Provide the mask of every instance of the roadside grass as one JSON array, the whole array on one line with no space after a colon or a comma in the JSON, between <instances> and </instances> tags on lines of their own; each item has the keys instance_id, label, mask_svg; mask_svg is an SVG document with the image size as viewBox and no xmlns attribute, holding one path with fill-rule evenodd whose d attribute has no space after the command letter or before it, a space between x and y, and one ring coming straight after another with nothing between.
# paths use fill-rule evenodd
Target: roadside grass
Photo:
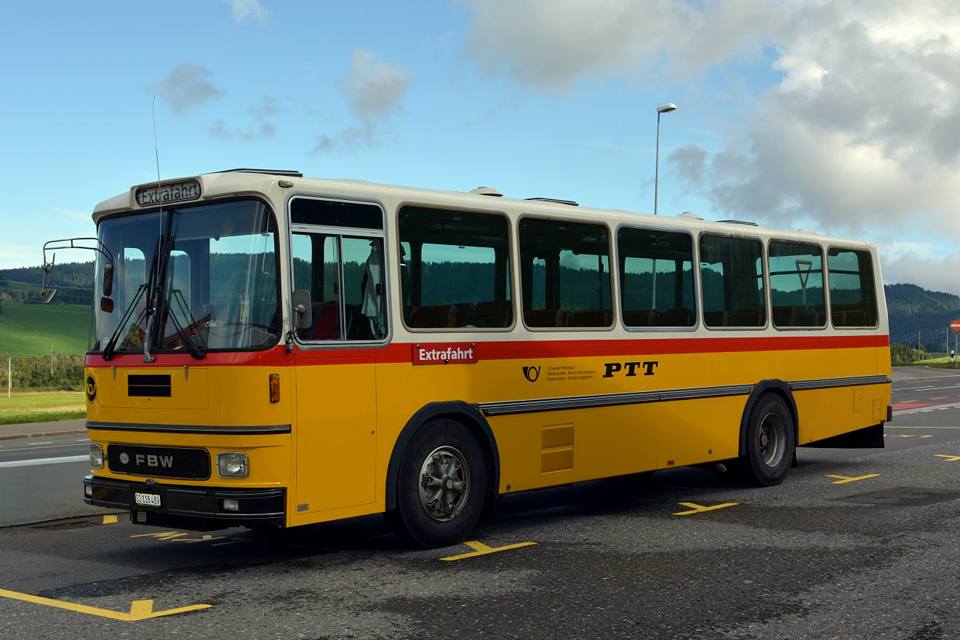
<instances>
[{"instance_id":1,"label":"roadside grass","mask_svg":"<svg viewBox=\"0 0 960 640\"><path fill-rule=\"evenodd\" d=\"M7 398L5 393L0 396L0 425L49 421L82 418L86 415L84 392L56 391L49 392L14 392L11 398Z\"/></svg>"},{"instance_id":2,"label":"roadside grass","mask_svg":"<svg viewBox=\"0 0 960 640\"><path fill-rule=\"evenodd\" d=\"M46 305L9 302L3 303L0 316L0 353L15 356L40 356L52 353L67 354L83 354L86 350L89 336L92 313L87 305L59 304Z\"/></svg>"}]
</instances>

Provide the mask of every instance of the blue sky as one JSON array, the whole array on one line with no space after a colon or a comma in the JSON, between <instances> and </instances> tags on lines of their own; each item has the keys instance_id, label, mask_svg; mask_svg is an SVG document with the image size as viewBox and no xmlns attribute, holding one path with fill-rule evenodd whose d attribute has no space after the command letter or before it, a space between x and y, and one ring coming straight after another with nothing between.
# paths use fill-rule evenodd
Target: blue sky
<instances>
[{"instance_id":1,"label":"blue sky","mask_svg":"<svg viewBox=\"0 0 960 640\"><path fill-rule=\"evenodd\" d=\"M887 133L859 122L823 127L816 100L834 99L865 72L851 65L834 32L837 21L866 26L866 51L899 56L914 36L892 39L872 26L903 22L892 8L885 14L866 2L821 18L807 6L833 3L718 2L710 8L680 0L645 3L607 0L590 11L572 0L385 2L274 2L270 0L205 1L201 2L19 3L0 27L0 63L6 91L0 105L0 224L0 266L37 265L43 240L93 232L88 213L97 202L155 177L151 105L155 94L161 175L174 177L239 166L293 168L315 177L343 177L422 187L466 190L484 184L510 195L570 198L592 206L652 211L656 106L670 100L681 107L662 121L660 211L671 216L689 209L711 218L740 217L782 226L801 226L872 239L889 249L890 268L904 279L929 272L932 259L947 265L955 255L941 238L956 227L918 229L910 220L944 221L956 217L948 193L914 202L910 193L885 193L868 183L877 174L886 185L911 182ZM835 147L825 159L790 153L821 135ZM931 180L958 176L947 148L945 161L930 169ZM850 179L862 174L866 183L849 190ZM918 17L940 25L944 17L924 14ZM944 288L950 283L929 278L929 285Z\"/></svg>"}]
</instances>

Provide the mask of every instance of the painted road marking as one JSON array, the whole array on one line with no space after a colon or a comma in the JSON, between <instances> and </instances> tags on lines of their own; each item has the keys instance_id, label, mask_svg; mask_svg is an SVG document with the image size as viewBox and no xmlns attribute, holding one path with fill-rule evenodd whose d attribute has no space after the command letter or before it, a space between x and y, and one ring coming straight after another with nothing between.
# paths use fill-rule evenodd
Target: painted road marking
<instances>
[{"instance_id":1,"label":"painted road marking","mask_svg":"<svg viewBox=\"0 0 960 640\"><path fill-rule=\"evenodd\" d=\"M875 478L881 476L877 472L872 474L868 474L853 477L833 474L827 474L825 477L837 479L831 484L840 485Z\"/></svg>"},{"instance_id":2,"label":"painted road marking","mask_svg":"<svg viewBox=\"0 0 960 640\"><path fill-rule=\"evenodd\" d=\"M82 445L72 444L67 443L65 444L55 444L36 447L28 447L6 448L1 447L6 454L6 452L33 451L39 449L77 449L84 450L86 447Z\"/></svg>"},{"instance_id":3,"label":"painted road marking","mask_svg":"<svg viewBox=\"0 0 960 640\"><path fill-rule=\"evenodd\" d=\"M210 534L205 534L198 537L186 537L191 535L185 532L173 531L163 531L140 534L129 535L130 538L152 538L156 540L190 544L204 542L211 542L217 540L232 540L225 536L217 536ZM219 543L211 546L219 546L227 543ZM243 540L238 540L235 542L240 542Z\"/></svg>"},{"instance_id":4,"label":"painted road marking","mask_svg":"<svg viewBox=\"0 0 960 640\"><path fill-rule=\"evenodd\" d=\"M929 438L933 437L932 435L924 434L890 434L894 437L901 438ZM883 434L885 437L889 434Z\"/></svg>"},{"instance_id":5,"label":"painted road marking","mask_svg":"<svg viewBox=\"0 0 960 640\"><path fill-rule=\"evenodd\" d=\"M885 426L886 429L895 429L918 430L960 430L960 426L891 426Z\"/></svg>"},{"instance_id":6,"label":"painted road marking","mask_svg":"<svg viewBox=\"0 0 960 640\"><path fill-rule=\"evenodd\" d=\"M85 461L89 462L89 455L79 455L77 456L72 456L52 458L43 458L27 460L21 460L4 462L0 462L0 469L7 468L37 466L78 462Z\"/></svg>"},{"instance_id":7,"label":"painted road marking","mask_svg":"<svg viewBox=\"0 0 960 640\"><path fill-rule=\"evenodd\" d=\"M117 515L104 515L102 520L102 524L105 525L115 524L118 523L119 519Z\"/></svg>"},{"instance_id":8,"label":"painted road marking","mask_svg":"<svg viewBox=\"0 0 960 640\"><path fill-rule=\"evenodd\" d=\"M160 611L153 611L153 600L132 600L129 612L121 612L42 597L8 590L0 588L0 597L67 610L80 613L121 621L131 622L173 615L210 608L213 605L205 604L197 604Z\"/></svg>"},{"instance_id":9,"label":"painted road marking","mask_svg":"<svg viewBox=\"0 0 960 640\"><path fill-rule=\"evenodd\" d=\"M465 541L464 545L475 550L471 552L439 558L443 561L456 561L519 548L528 547L538 544L532 541L528 541L510 544L498 547L491 547L478 541Z\"/></svg>"},{"instance_id":10,"label":"painted road marking","mask_svg":"<svg viewBox=\"0 0 960 640\"><path fill-rule=\"evenodd\" d=\"M949 462L955 462L960 461L960 455L955 455L935 454L935 456L943 459Z\"/></svg>"},{"instance_id":11,"label":"painted road marking","mask_svg":"<svg viewBox=\"0 0 960 640\"><path fill-rule=\"evenodd\" d=\"M679 502L680 505L688 508L688 511L676 512L672 515L679 516L687 516L710 511L731 507L739 504L735 502L727 502L714 505L706 506L690 502Z\"/></svg>"},{"instance_id":12,"label":"painted road marking","mask_svg":"<svg viewBox=\"0 0 960 640\"><path fill-rule=\"evenodd\" d=\"M156 532L130 535L129 538L146 538L148 537L166 541L189 535L187 533L175 531L163 531L161 532Z\"/></svg>"},{"instance_id":13,"label":"painted road marking","mask_svg":"<svg viewBox=\"0 0 960 640\"><path fill-rule=\"evenodd\" d=\"M28 442L28 446L33 446L46 445L53 444L53 442L51 441L41 441L43 442L29 443Z\"/></svg>"}]
</instances>

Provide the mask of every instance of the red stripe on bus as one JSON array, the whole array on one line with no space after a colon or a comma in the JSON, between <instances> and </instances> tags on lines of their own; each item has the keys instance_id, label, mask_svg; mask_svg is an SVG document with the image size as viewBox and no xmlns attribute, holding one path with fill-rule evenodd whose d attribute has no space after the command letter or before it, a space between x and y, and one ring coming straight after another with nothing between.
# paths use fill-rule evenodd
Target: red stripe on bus
<instances>
[{"instance_id":1,"label":"red stripe on bus","mask_svg":"<svg viewBox=\"0 0 960 640\"><path fill-rule=\"evenodd\" d=\"M889 346L889 336L885 335L823 336L646 338L611 340L542 340L477 342L477 360L486 360L638 355L743 352L862 348L879 348ZM117 354L110 362L95 354L85 356L85 366L93 368L114 367L251 366L280 366L324 364L393 363L411 362L414 343L394 343L383 347L312 349L295 349L288 355L283 345L265 351L236 353L208 353L204 359L196 360L188 354L157 354L155 363L144 363L142 354Z\"/></svg>"}]
</instances>

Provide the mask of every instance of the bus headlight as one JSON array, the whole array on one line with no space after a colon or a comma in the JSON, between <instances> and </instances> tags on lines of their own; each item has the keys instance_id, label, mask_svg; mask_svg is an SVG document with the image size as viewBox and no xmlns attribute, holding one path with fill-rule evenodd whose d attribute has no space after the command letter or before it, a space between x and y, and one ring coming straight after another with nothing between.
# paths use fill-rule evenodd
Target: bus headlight
<instances>
[{"instance_id":1,"label":"bus headlight","mask_svg":"<svg viewBox=\"0 0 960 640\"><path fill-rule=\"evenodd\" d=\"M229 478L246 478L249 473L249 466L247 454L243 453L222 453L218 455L218 469L220 477Z\"/></svg>"},{"instance_id":2,"label":"bus headlight","mask_svg":"<svg viewBox=\"0 0 960 640\"><path fill-rule=\"evenodd\" d=\"M103 468L103 448L98 444L90 444L89 451L90 465L94 468L99 469Z\"/></svg>"}]
</instances>

